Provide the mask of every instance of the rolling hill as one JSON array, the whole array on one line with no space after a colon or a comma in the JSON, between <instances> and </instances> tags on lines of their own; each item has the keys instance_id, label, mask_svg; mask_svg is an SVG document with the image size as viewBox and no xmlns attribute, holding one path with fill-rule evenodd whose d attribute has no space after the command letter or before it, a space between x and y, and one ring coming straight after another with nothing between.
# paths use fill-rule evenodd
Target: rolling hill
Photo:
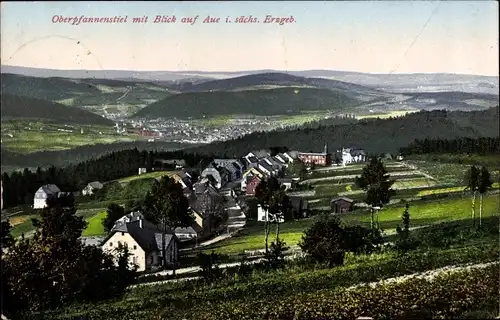
<instances>
[{"instance_id":1,"label":"rolling hill","mask_svg":"<svg viewBox=\"0 0 500 320\"><path fill-rule=\"evenodd\" d=\"M325 89L307 88L278 88L276 89L269 89L242 91L191 92L178 94L156 102L142 109L131 117L136 118L166 118L170 117L181 118L200 118L204 116L233 115L259 115L263 116L293 114L310 111L342 110L357 105L358 101L342 93Z\"/></svg>"},{"instance_id":2,"label":"rolling hill","mask_svg":"<svg viewBox=\"0 0 500 320\"><path fill-rule=\"evenodd\" d=\"M57 102L68 106L83 107L99 115L106 116L109 114L121 114L127 116L134 113L141 108L153 102L172 95L167 84L142 81L130 81L111 79L98 79L90 78L74 79L55 77L44 78L2 73L1 76L1 87L2 93L4 93ZM174 88L179 84L169 84Z\"/></svg>"},{"instance_id":3,"label":"rolling hill","mask_svg":"<svg viewBox=\"0 0 500 320\"><path fill-rule=\"evenodd\" d=\"M303 128L270 132L256 132L234 140L214 143L196 148L186 149L186 152L192 152L210 154L217 150L219 154L242 156L252 150L267 148L275 146L286 146L293 150L300 150L304 152L319 152L323 150L323 145L327 143L331 151L344 147L362 147L368 152L397 152L399 148L407 145L415 139L436 138L452 139L462 137L493 137L498 136L499 124L499 109L497 107L482 111L463 112L433 111L424 111L407 115L403 117L388 119L379 119L361 120L354 124L348 124L315 128ZM475 121L467 121L466 116Z\"/></svg>"},{"instance_id":4,"label":"rolling hill","mask_svg":"<svg viewBox=\"0 0 500 320\"><path fill-rule=\"evenodd\" d=\"M63 123L93 124L98 125L113 125L112 121L104 118L91 112L78 108L73 108L54 102L14 95L2 93L0 97L1 101L1 121L15 120L20 119L27 119L46 120L54 122Z\"/></svg>"}]
</instances>

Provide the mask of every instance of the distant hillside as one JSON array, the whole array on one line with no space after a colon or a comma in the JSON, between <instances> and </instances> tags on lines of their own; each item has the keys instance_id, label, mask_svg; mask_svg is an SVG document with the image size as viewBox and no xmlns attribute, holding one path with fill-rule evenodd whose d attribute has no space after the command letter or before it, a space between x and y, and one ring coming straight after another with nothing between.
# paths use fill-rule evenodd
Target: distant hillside
<instances>
[{"instance_id":1,"label":"distant hillside","mask_svg":"<svg viewBox=\"0 0 500 320\"><path fill-rule=\"evenodd\" d=\"M436 110L445 108L448 110L467 110L481 108L481 107L485 109L498 105L499 101L499 96L497 95L476 93L460 92L423 92L421 93L406 93L405 96L411 96L411 99L405 101L405 103L410 103L417 104L421 103L426 104L425 110Z\"/></svg>"},{"instance_id":2,"label":"distant hillside","mask_svg":"<svg viewBox=\"0 0 500 320\"><path fill-rule=\"evenodd\" d=\"M172 82L167 84L142 81L130 81L110 79L99 79L93 78L73 79L53 77L51 78L43 78L4 73L1 73L1 89L3 93L57 102L69 106L80 107L84 107L90 111L106 117L110 113L128 116L136 112L141 108L151 103L169 96L172 94L169 90L169 86L175 88L180 85Z\"/></svg>"},{"instance_id":3,"label":"distant hillside","mask_svg":"<svg viewBox=\"0 0 500 320\"><path fill-rule=\"evenodd\" d=\"M404 117L389 119L371 119L359 121L355 124L350 124L322 127L314 129L299 129L279 132L255 133L233 140L213 143L205 146L185 150L200 153L211 154L216 150L221 154L242 156L250 150L279 146L286 146L291 149L305 151L321 151L326 142L331 150L352 146L364 148L367 152L397 152L399 148L407 145L415 139L436 138L449 139L453 138L466 137L498 136L498 129L499 116L498 107L487 110L468 112L426 111L410 114ZM466 116L475 121L465 121Z\"/></svg>"},{"instance_id":4,"label":"distant hillside","mask_svg":"<svg viewBox=\"0 0 500 320\"><path fill-rule=\"evenodd\" d=\"M362 94L368 95L380 96L384 94L373 89L350 83L339 81L320 78L306 78L284 73L261 73L225 79L207 81L193 86L184 88L184 91L194 92L207 91L227 91L241 89L247 89L253 87L271 86L300 87L311 87L321 89L327 89L341 91L345 94L351 94L355 96Z\"/></svg>"},{"instance_id":5,"label":"distant hillside","mask_svg":"<svg viewBox=\"0 0 500 320\"><path fill-rule=\"evenodd\" d=\"M82 109L69 107L53 102L2 93L0 97L1 101L1 120L4 121L15 119L42 119L62 123L94 124L99 125L113 125L112 121Z\"/></svg>"},{"instance_id":6,"label":"distant hillside","mask_svg":"<svg viewBox=\"0 0 500 320\"><path fill-rule=\"evenodd\" d=\"M100 90L94 85L84 83L62 78L44 78L30 77L19 75L1 73L1 90L2 94L11 94L21 96L27 96L38 99L54 101L72 98L78 95L92 95L99 94Z\"/></svg>"},{"instance_id":7,"label":"distant hillside","mask_svg":"<svg viewBox=\"0 0 500 320\"><path fill-rule=\"evenodd\" d=\"M264 90L254 90L234 92L219 91L209 92L194 92L178 94L156 102L142 109L133 116L133 118L165 118L172 117L181 118L226 115L260 115L264 116L273 115L295 114L305 111L334 110L341 110L355 105L359 102L342 93L324 89L306 88L279 88Z\"/></svg>"}]
</instances>

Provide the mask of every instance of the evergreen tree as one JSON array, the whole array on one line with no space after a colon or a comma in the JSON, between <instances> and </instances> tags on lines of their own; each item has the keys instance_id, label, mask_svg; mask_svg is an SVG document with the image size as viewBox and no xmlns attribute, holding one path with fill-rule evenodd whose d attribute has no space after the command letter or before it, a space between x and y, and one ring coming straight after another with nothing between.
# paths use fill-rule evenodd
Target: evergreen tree
<instances>
[{"instance_id":1,"label":"evergreen tree","mask_svg":"<svg viewBox=\"0 0 500 320\"><path fill-rule=\"evenodd\" d=\"M394 183L394 180L389 180L390 177L381 160L373 156L370 161L363 170L361 176L356 178L356 185L363 190L366 191L365 201L371 208L371 227L373 230L374 224L374 207L382 207L389 202L392 196L395 195L395 191L391 188Z\"/></svg>"},{"instance_id":2,"label":"evergreen tree","mask_svg":"<svg viewBox=\"0 0 500 320\"><path fill-rule=\"evenodd\" d=\"M115 203L111 203L108 207L106 212L106 216L102 221L102 225L104 226L104 230L107 232L111 231L116 221L124 216L125 216L125 209L121 206Z\"/></svg>"}]
</instances>

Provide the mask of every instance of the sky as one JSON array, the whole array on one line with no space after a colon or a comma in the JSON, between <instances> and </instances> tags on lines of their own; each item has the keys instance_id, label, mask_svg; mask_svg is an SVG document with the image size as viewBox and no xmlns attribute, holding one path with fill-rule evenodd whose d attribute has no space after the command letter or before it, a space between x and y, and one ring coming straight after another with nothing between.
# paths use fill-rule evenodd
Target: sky
<instances>
[{"instance_id":1,"label":"sky","mask_svg":"<svg viewBox=\"0 0 500 320\"><path fill-rule=\"evenodd\" d=\"M292 71L318 69L375 73L454 73L498 76L499 64L498 1L337 1L321 2L282 1L254 2L249 1L173 2L5 2L1 3L1 64L8 65L56 69L162 71L237 71L271 69ZM71 17L127 17L127 23L53 23L54 16ZM276 23L262 23L267 15L274 17L293 17L293 22L280 25ZM176 16L176 23L153 23L155 15ZM238 16L258 18L259 23L234 23ZM149 16L147 23L132 23L133 17ZM199 16L194 24L181 23L182 18ZM208 16L221 19L219 23L201 23ZM225 23L227 16L232 22Z\"/></svg>"}]
</instances>

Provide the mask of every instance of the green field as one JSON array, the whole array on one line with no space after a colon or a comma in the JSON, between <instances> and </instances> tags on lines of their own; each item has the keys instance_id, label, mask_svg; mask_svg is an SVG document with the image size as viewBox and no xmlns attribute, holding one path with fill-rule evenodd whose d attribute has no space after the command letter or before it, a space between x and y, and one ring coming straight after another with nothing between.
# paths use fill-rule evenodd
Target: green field
<instances>
[{"instance_id":1,"label":"green field","mask_svg":"<svg viewBox=\"0 0 500 320\"><path fill-rule=\"evenodd\" d=\"M88 224L86 229L84 230L82 235L85 237L88 236L99 236L105 234L104 226L102 225L102 221L107 215L106 211L103 211L91 217L87 220Z\"/></svg>"},{"instance_id":2,"label":"green field","mask_svg":"<svg viewBox=\"0 0 500 320\"><path fill-rule=\"evenodd\" d=\"M452 199L425 201L415 201L410 204L411 226L423 226L448 221L469 219L471 216L471 201L469 197ZM241 231L238 235L226 240L221 241L215 245L204 248L205 252L213 250L219 253L232 255L243 253L247 250L256 250L263 249L265 241L264 227L264 223L258 222L250 222L248 227ZM296 246L300 240L305 229L309 227L314 221L314 217L300 220L282 223L280 227L280 237L290 246ZM401 216L405 208L399 205L383 208L378 215L378 220L381 228L386 231L393 231L399 223L401 225ZM369 226L371 218L369 212L365 209L359 209L351 213L342 215L342 219L349 223L358 224ZM497 208L497 203L498 195L489 195L484 198L484 217L498 215ZM479 203L477 200L476 207L476 218L479 214ZM270 239L270 243L273 239L274 225L271 230Z\"/></svg>"},{"instance_id":3,"label":"green field","mask_svg":"<svg viewBox=\"0 0 500 320\"><path fill-rule=\"evenodd\" d=\"M24 121L14 121L2 122L2 129L1 136L3 149L13 152L26 154L41 151L55 151L66 150L85 145L100 144L107 144L117 142L129 142L139 140L143 140L143 138L137 135L124 135L115 133L112 127L103 126L81 125L70 124L66 125L40 122L34 122ZM66 130L72 132L59 131Z\"/></svg>"}]
</instances>

